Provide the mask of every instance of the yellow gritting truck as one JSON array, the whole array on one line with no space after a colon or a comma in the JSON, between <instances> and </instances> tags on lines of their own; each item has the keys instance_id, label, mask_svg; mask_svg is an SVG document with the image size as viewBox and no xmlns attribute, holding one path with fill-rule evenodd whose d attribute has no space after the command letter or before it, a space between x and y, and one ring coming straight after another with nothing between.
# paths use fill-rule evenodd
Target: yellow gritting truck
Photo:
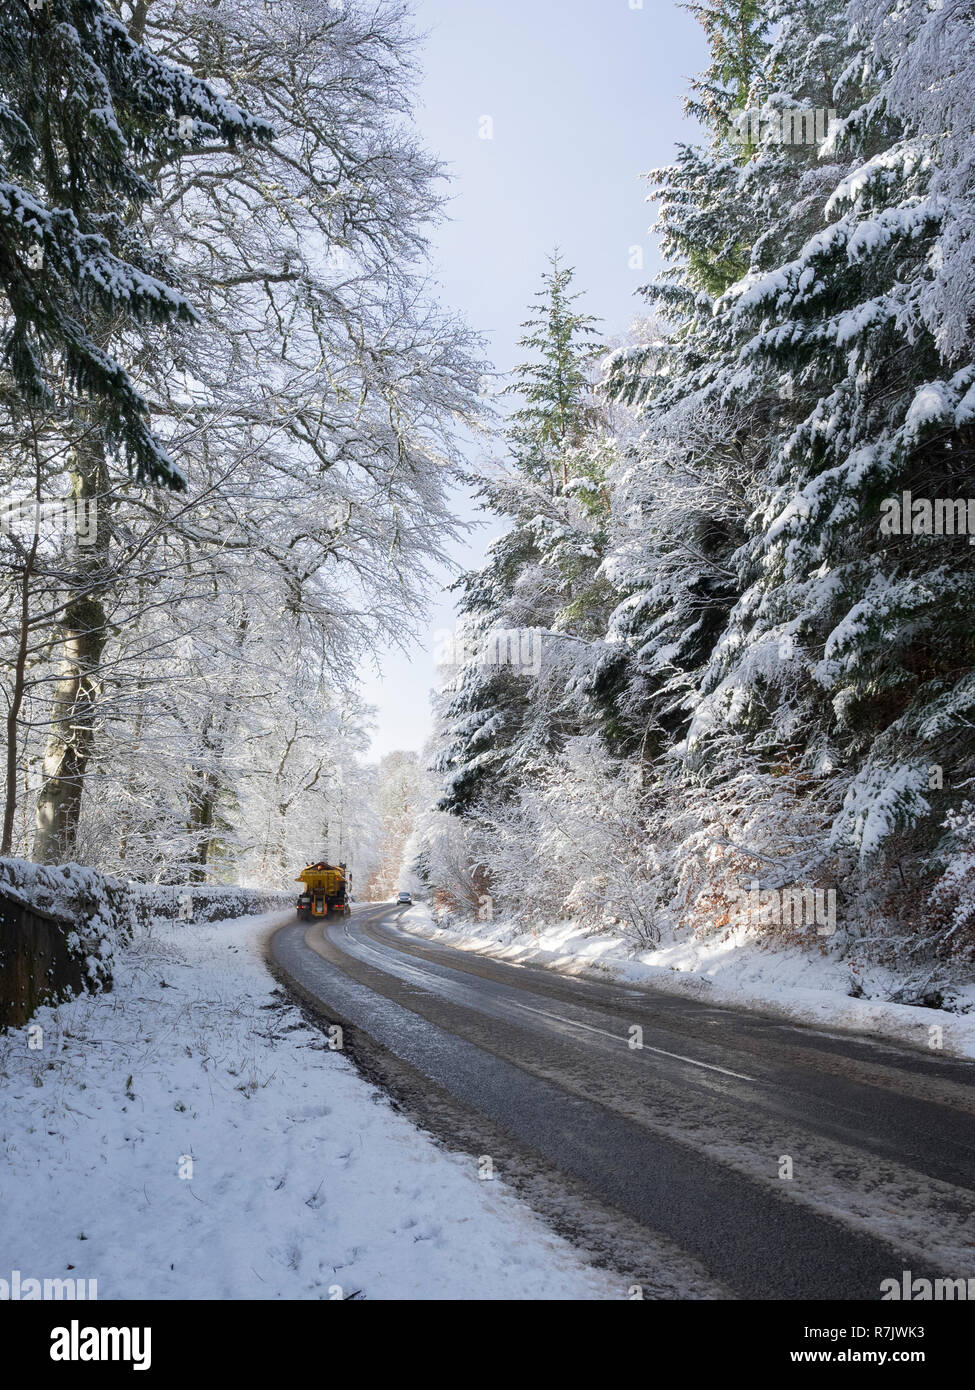
<instances>
[{"instance_id":1,"label":"yellow gritting truck","mask_svg":"<svg viewBox=\"0 0 975 1390\"><path fill-rule=\"evenodd\" d=\"M297 900L297 916L301 921L331 915L351 916L349 900L350 885L346 864L333 865L321 862L307 867L299 877L297 881L303 885L303 891Z\"/></svg>"}]
</instances>

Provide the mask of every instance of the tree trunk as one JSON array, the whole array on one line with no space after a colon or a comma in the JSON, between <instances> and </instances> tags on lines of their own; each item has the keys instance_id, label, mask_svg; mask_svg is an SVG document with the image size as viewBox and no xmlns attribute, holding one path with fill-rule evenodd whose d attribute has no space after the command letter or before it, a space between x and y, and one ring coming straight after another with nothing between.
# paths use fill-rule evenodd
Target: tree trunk
<instances>
[{"instance_id":1,"label":"tree trunk","mask_svg":"<svg viewBox=\"0 0 975 1390\"><path fill-rule=\"evenodd\" d=\"M199 772L196 786L190 797L190 813L189 828L195 839L195 846L191 854L192 866L189 877L192 883L206 882L206 870L211 846L216 810L220 789L219 765L222 759L223 741L221 729L215 729L212 715L208 714L201 733L201 742L203 750L210 755L209 766Z\"/></svg>"},{"instance_id":2,"label":"tree trunk","mask_svg":"<svg viewBox=\"0 0 975 1390\"><path fill-rule=\"evenodd\" d=\"M191 855L190 882L201 883L207 881L207 867L213 844L219 803L223 788L223 768L228 730L232 719L231 701L224 695L215 704L217 715L213 713L213 704L201 731L201 746L205 756L204 765L196 770L189 798L190 815L188 828L194 837L195 847ZM245 613L237 622L234 640L235 651L242 657L249 629L249 616Z\"/></svg>"},{"instance_id":3,"label":"tree trunk","mask_svg":"<svg viewBox=\"0 0 975 1390\"><path fill-rule=\"evenodd\" d=\"M142 732L144 720L144 706L140 697L129 760L129 769L125 788L126 800L123 806L123 817L119 835L118 859L122 863L126 858L129 840L132 830L133 819L130 808L133 800L136 785L137 771L142 739ZM144 688L140 674L139 694L141 698Z\"/></svg>"},{"instance_id":4,"label":"tree trunk","mask_svg":"<svg viewBox=\"0 0 975 1390\"><path fill-rule=\"evenodd\" d=\"M15 655L13 685L6 720L6 782L0 855L6 856L11 853L17 800L17 763L19 719L25 693L27 657L30 634L30 589L39 541L36 528L32 544L25 559L21 584L21 608L17 650Z\"/></svg>"},{"instance_id":5,"label":"tree trunk","mask_svg":"<svg viewBox=\"0 0 975 1390\"><path fill-rule=\"evenodd\" d=\"M51 728L43 763L44 781L38 798L33 858L40 863L64 863L75 855L85 778L95 742L95 718L101 690L101 662L107 638L106 617L103 602L109 558L108 480L103 437L93 426L76 445L72 474L74 501L95 509L94 545L77 547L76 594L65 609L59 674L54 694Z\"/></svg>"}]
</instances>

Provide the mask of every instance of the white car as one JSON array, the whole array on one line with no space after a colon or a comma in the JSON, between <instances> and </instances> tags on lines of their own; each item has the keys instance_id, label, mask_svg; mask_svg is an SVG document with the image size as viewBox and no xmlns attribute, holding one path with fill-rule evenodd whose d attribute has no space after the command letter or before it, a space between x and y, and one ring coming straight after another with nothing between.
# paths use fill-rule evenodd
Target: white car
<instances>
[{"instance_id":1,"label":"white car","mask_svg":"<svg viewBox=\"0 0 975 1390\"><path fill-rule=\"evenodd\" d=\"M399 892L397 899L397 905L412 905L412 895L408 892Z\"/></svg>"}]
</instances>

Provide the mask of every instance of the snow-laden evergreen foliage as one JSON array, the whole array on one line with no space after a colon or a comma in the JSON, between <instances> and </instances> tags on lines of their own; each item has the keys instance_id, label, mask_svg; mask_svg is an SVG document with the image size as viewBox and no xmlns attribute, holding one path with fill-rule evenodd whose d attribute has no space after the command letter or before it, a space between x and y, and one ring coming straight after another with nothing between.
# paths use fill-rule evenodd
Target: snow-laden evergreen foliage
<instances>
[{"instance_id":1,"label":"snow-laden evergreen foliage","mask_svg":"<svg viewBox=\"0 0 975 1390\"><path fill-rule=\"evenodd\" d=\"M712 0L695 7L712 43L713 65L694 85L690 102L706 136L652 176L666 270L646 292L653 328L614 354L607 374L609 397L638 416L640 440L609 440L595 584L612 586L586 637L585 673L613 668L597 757L593 745L592 680L535 685L530 761L513 736L509 709L462 703L471 676L448 702L445 766L454 775L463 739L503 800L470 780L444 804L468 817L485 881L505 912L627 922L641 940L675 929L723 930L744 885L836 894L839 921L830 949L879 951L906 960L975 954L975 918L966 886L972 851L975 553L975 442L973 125L975 26L971 6L918 0ZM532 580L537 557L518 525L495 547L504 562L466 580L484 631L499 623L553 624ZM582 765L590 788L589 821L573 812ZM623 909L613 874L625 877L635 901ZM620 795L628 807L606 839Z\"/></svg>"},{"instance_id":2,"label":"snow-laden evergreen foliage","mask_svg":"<svg viewBox=\"0 0 975 1390\"><path fill-rule=\"evenodd\" d=\"M591 386L596 336L593 318L577 309L571 271L555 253L520 344L532 355L516 369L509 391L516 391L523 404L512 413L507 432L511 464L480 484L484 503L511 523L508 531L492 546L487 566L461 580L460 623L452 677L440 710L444 741L438 764L447 777L442 808L464 814L484 795L499 802L579 728L579 704L595 694L601 677L600 660L591 644L599 636L608 612L610 589L598 573L605 549L608 496L605 479L616 448Z\"/></svg>"},{"instance_id":3,"label":"snow-laden evergreen foliage","mask_svg":"<svg viewBox=\"0 0 975 1390\"><path fill-rule=\"evenodd\" d=\"M30 404L66 410L92 399L106 440L125 454L131 469L141 477L181 486L183 474L148 425L148 405L120 351L118 322L155 323L195 319L190 303L174 283L172 273L132 230L133 211L154 195L151 170L182 143L192 147L271 138L274 129L217 93L212 87L137 43L101 0L44 0L41 4L8 3L0 17L0 276L3 359L14 386Z\"/></svg>"}]
</instances>

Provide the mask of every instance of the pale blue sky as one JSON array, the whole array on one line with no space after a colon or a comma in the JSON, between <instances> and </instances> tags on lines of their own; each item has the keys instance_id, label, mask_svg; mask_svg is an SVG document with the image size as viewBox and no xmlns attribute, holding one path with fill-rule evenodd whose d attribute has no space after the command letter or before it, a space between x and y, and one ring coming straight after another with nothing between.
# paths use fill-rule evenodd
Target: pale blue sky
<instances>
[{"instance_id":1,"label":"pale blue sky","mask_svg":"<svg viewBox=\"0 0 975 1390\"><path fill-rule=\"evenodd\" d=\"M659 264L647 231L653 214L641 174L672 159L675 143L695 136L681 109L687 78L705 66L704 36L694 18L668 0L580 0L416 0L416 15L426 38L418 122L425 144L443 160L452 176L450 220L434 234L434 267L445 301L486 337L488 354L499 371L507 372L520 356L516 343L550 251L558 242L586 297L581 306L601 318L606 336L622 333L643 307L633 290L650 278ZM435 684L434 633L454 625L451 598L445 592L433 603L429 623L406 656L392 650L381 657L382 675L366 672L362 694L378 710L374 755L400 748L420 749L430 729L428 693ZM481 563L488 531L453 550L464 569ZM631 269L632 247L643 248L644 270Z\"/></svg>"}]
</instances>

